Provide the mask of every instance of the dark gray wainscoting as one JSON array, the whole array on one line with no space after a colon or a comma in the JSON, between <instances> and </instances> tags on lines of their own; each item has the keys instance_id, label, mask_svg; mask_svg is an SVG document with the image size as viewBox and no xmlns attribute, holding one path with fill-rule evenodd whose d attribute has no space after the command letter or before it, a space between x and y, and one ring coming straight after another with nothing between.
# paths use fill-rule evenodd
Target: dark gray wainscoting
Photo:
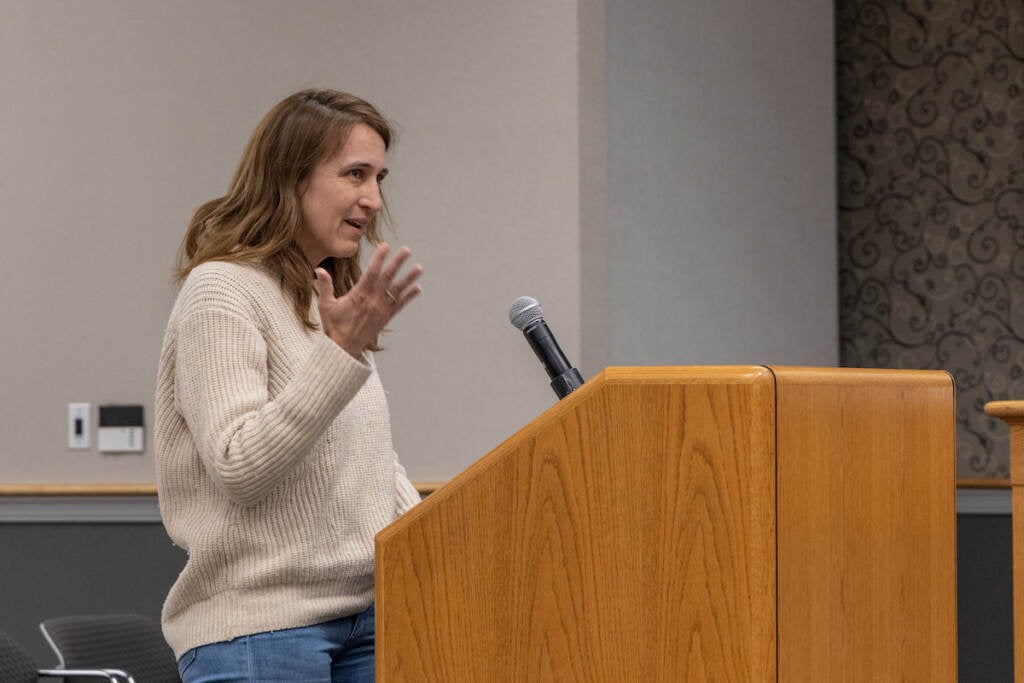
<instances>
[{"instance_id":1,"label":"dark gray wainscoting","mask_svg":"<svg viewBox=\"0 0 1024 683\"><path fill-rule=\"evenodd\" d=\"M165 595L185 563L186 555L181 549L172 545L160 523L149 522L91 521L21 522L0 521L0 627L25 646L43 667L57 662L38 630L37 623L46 618L67 614L115 612L134 612L158 618Z\"/></svg>"},{"instance_id":2,"label":"dark gray wainscoting","mask_svg":"<svg viewBox=\"0 0 1024 683\"><path fill-rule=\"evenodd\" d=\"M158 618L164 596L186 561L185 552L171 544L160 523L153 498L98 499L0 498L0 626L22 643L44 666L54 664L54 658L38 631L37 622L55 615L94 612L137 612ZM995 683L1012 681L1012 571L1009 491L962 491L958 493L958 617L960 683Z\"/></svg>"},{"instance_id":3,"label":"dark gray wainscoting","mask_svg":"<svg viewBox=\"0 0 1024 683\"><path fill-rule=\"evenodd\" d=\"M1013 681L1013 646L1011 516L1007 514L958 514L958 639L959 683L1009 683Z\"/></svg>"}]
</instances>

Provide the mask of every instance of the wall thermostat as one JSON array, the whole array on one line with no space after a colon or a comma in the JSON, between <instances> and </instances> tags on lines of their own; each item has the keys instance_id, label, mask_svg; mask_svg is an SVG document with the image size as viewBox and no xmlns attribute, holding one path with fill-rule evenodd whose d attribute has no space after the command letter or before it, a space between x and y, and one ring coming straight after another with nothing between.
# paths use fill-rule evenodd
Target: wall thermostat
<instances>
[{"instance_id":1,"label":"wall thermostat","mask_svg":"<svg viewBox=\"0 0 1024 683\"><path fill-rule=\"evenodd\" d=\"M143 405L99 405L98 451L102 452L142 452L144 448L144 432Z\"/></svg>"}]
</instances>

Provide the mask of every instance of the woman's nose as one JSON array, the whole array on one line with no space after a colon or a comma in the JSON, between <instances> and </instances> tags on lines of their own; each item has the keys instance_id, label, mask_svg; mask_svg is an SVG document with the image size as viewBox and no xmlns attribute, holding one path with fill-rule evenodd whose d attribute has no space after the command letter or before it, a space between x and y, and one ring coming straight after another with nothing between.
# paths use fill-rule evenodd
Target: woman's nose
<instances>
[{"instance_id":1,"label":"woman's nose","mask_svg":"<svg viewBox=\"0 0 1024 683\"><path fill-rule=\"evenodd\" d=\"M383 204L382 196L379 184L376 182L371 182L361 197L361 203L364 207L374 211L378 211L382 208Z\"/></svg>"}]
</instances>

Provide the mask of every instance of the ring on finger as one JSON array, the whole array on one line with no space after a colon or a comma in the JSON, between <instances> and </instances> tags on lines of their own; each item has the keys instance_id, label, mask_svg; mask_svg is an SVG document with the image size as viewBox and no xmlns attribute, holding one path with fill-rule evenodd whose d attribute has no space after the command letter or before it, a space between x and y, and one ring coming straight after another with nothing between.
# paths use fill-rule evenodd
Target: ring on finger
<instances>
[{"instance_id":1,"label":"ring on finger","mask_svg":"<svg viewBox=\"0 0 1024 683\"><path fill-rule=\"evenodd\" d=\"M398 301L395 295L389 290L384 290L385 295L388 297L393 304L398 302L396 301Z\"/></svg>"}]
</instances>

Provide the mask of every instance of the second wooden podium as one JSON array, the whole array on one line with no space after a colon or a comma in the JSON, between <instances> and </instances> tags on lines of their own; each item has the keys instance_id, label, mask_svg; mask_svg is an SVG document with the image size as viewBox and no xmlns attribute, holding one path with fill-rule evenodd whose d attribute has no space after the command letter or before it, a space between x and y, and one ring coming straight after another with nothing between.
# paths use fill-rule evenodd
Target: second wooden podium
<instances>
[{"instance_id":1,"label":"second wooden podium","mask_svg":"<svg viewBox=\"0 0 1024 683\"><path fill-rule=\"evenodd\" d=\"M377 681L425 682L782 681L789 683L836 681L956 682L955 541L955 427L952 379L943 372L749 367L609 368L554 406L377 536Z\"/></svg>"}]
</instances>

